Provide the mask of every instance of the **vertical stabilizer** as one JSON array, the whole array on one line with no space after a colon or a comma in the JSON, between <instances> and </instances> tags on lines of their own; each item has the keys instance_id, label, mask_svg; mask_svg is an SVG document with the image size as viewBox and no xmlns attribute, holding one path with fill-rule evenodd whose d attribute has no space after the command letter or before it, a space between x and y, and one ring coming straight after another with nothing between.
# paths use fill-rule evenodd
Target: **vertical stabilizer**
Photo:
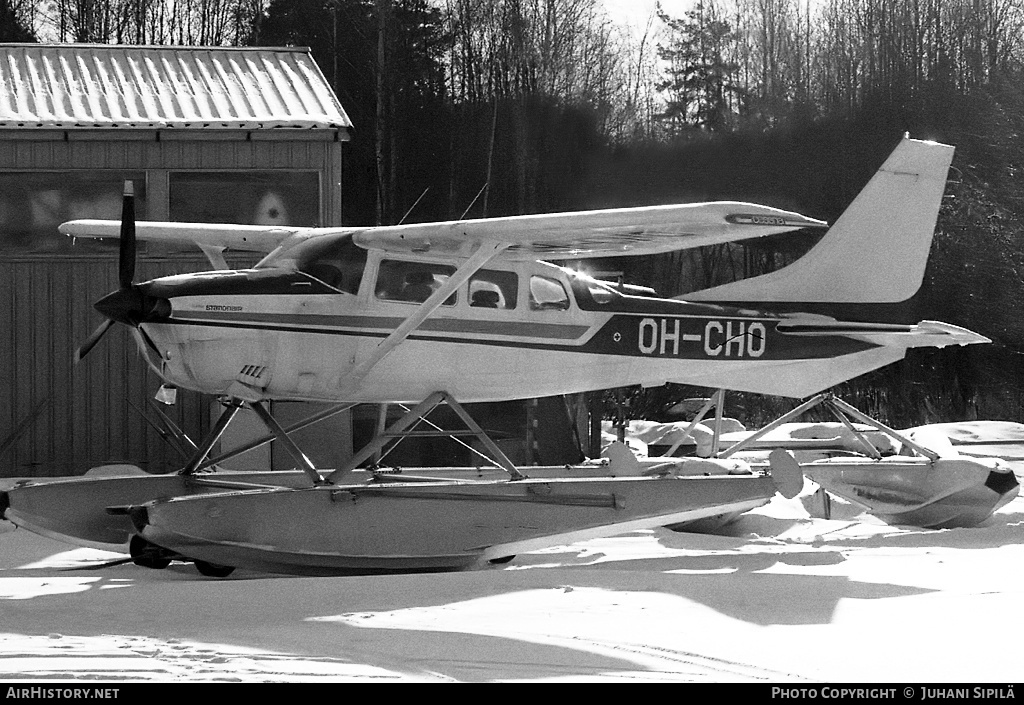
<instances>
[{"instance_id":1,"label":"vertical stabilizer","mask_svg":"<svg viewBox=\"0 0 1024 705\"><path fill-rule=\"evenodd\" d=\"M911 298L921 285L954 147L942 144L904 138L856 198L824 236L806 255L790 265L774 272L684 295L687 300L748 302L897 303Z\"/></svg>"}]
</instances>

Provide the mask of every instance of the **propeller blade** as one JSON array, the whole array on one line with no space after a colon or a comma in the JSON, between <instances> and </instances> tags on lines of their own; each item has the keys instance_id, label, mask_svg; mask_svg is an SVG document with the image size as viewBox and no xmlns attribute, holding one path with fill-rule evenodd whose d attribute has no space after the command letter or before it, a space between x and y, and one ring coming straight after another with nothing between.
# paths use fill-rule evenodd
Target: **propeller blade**
<instances>
[{"instance_id":1,"label":"propeller blade","mask_svg":"<svg viewBox=\"0 0 1024 705\"><path fill-rule=\"evenodd\" d=\"M119 281L121 289L126 289L132 287L135 271L136 249L135 215L134 210L134 190L132 181L126 180L124 184L119 251Z\"/></svg>"},{"instance_id":2,"label":"propeller blade","mask_svg":"<svg viewBox=\"0 0 1024 705\"><path fill-rule=\"evenodd\" d=\"M73 362L76 364L82 360L88 353L99 341L115 321L108 318L103 321L92 333L80 347L76 350Z\"/></svg>"},{"instance_id":3,"label":"propeller blade","mask_svg":"<svg viewBox=\"0 0 1024 705\"><path fill-rule=\"evenodd\" d=\"M137 327L136 330L142 338L147 346L152 350L160 357L162 357L159 349L155 343L152 339L141 327Z\"/></svg>"}]
</instances>

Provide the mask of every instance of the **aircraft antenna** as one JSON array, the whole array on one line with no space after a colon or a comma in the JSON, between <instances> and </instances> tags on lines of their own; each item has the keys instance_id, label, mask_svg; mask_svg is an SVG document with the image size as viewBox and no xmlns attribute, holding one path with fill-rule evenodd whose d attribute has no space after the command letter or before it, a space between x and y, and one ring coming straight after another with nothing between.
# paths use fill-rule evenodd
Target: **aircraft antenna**
<instances>
[{"instance_id":1,"label":"aircraft antenna","mask_svg":"<svg viewBox=\"0 0 1024 705\"><path fill-rule=\"evenodd\" d=\"M460 220L465 219L466 215L475 204L476 202L488 187L489 182L485 182L467 208L463 213L459 219Z\"/></svg>"},{"instance_id":2,"label":"aircraft antenna","mask_svg":"<svg viewBox=\"0 0 1024 705\"><path fill-rule=\"evenodd\" d=\"M421 194L405 213L402 218L398 223L399 226L404 223L406 219L409 215L415 208L429 190L429 185Z\"/></svg>"}]
</instances>

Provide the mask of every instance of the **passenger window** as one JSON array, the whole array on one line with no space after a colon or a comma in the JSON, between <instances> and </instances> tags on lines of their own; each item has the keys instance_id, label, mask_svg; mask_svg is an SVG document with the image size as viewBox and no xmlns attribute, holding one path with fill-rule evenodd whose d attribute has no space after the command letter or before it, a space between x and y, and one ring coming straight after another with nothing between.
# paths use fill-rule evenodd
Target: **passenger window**
<instances>
[{"instance_id":1,"label":"passenger window","mask_svg":"<svg viewBox=\"0 0 1024 705\"><path fill-rule=\"evenodd\" d=\"M563 285L558 280L540 276L532 276L530 282L530 310L565 310L569 308L569 297Z\"/></svg>"},{"instance_id":2,"label":"passenger window","mask_svg":"<svg viewBox=\"0 0 1024 705\"><path fill-rule=\"evenodd\" d=\"M443 285L455 270L452 266L428 263L404 262L384 259L380 264L375 290L376 297L384 300L422 303L435 291ZM457 297L454 293L442 305L451 306L456 303Z\"/></svg>"},{"instance_id":3,"label":"passenger window","mask_svg":"<svg viewBox=\"0 0 1024 705\"><path fill-rule=\"evenodd\" d=\"M515 273L495 270L481 270L470 278L469 287L470 307L504 309L515 309L517 302L518 277Z\"/></svg>"}]
</instances>

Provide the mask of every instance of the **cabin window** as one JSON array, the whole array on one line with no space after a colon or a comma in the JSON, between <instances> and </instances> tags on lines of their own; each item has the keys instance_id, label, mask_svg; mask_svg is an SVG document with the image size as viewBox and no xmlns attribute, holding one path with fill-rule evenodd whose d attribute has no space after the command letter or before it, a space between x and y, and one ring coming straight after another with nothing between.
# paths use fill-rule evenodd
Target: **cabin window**
<instances>
[{"instance_id":1,"label":"cabin window","mask_svg":"<svg viewBox=\"0 0 1024 705\"><path fill-rule=\"evenodd\" d=\"M530 310L565 310L569 308L569 296L561 282L552 278L534 275L530 278Z\"/></svg>"},{"instance_id":2,"label":"cabin window","mask_svg":"<svg viewBox=\"0 0 1024 705\"><path fill-rule=\"evenodd\" d=\"M296 263L298 270L340 291L354 294L358 292L367 260L367 251L354 243L350 237L328 239L322 243L313 243L303 251Z\"/></svg>"},{"instance_id":3,"label":"cabin window","mask_svg":"<svg viewBox=\"0 0 1024 705\"><path fill-rule=\"evenodd\" d=\"M375 291L376 298L384 300L422 303L435 291L440 288L455 271L455 267L440 264L384 260L380 263ZM458 296L453 294L442 304L448 306L455 305Z\"/></svg>"},{"instance_id":4,"label":"cabin window","mask_svg":"<svg viewBox=\"0 0 1024 705\"><path fill-rule=\"evenodd\" d=\"M493 270L480 270L469 279L469 305L473 307L511 310L517 306L518 283L518 276L512 272Z\"/></svg>"}]
</instances>

